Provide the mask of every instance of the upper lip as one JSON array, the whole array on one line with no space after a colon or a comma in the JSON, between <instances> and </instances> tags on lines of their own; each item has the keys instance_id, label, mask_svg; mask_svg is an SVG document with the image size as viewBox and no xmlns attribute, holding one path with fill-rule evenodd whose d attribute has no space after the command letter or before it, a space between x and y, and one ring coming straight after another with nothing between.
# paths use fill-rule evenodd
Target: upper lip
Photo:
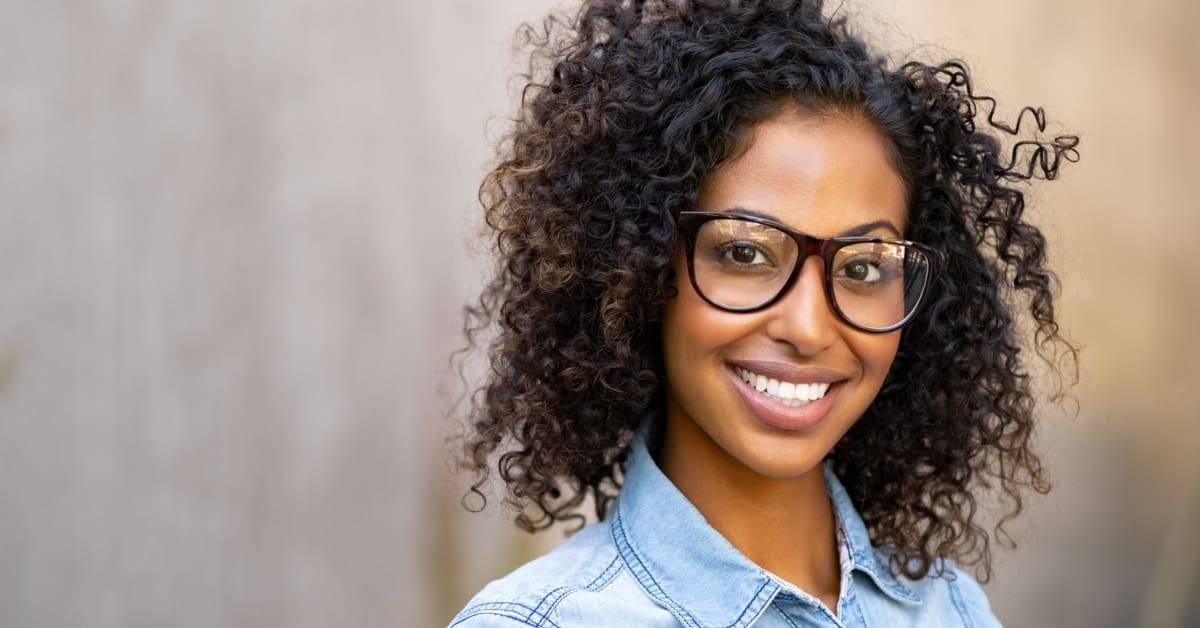
<instances>
[{"instance_id":1,"label":"upper lip","mask_svg":"<svg viewBox=\"0 0 1200 628\"><path fill-rule=\"evenodd\" d=\"M833 383L848 379L845 373L824 367L808 366L800 366L785 362L754 360L732 360L728 362L731 366L744 368L758 375L762 375L769 378L796 383Z\"/></svg>"}]
</instances>

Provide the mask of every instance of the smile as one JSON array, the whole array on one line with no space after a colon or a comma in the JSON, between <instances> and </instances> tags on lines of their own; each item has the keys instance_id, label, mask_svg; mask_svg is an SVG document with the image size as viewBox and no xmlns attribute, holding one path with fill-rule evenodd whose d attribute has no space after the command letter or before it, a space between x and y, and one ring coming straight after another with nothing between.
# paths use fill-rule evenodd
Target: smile
<instances>
[{"instance_id":1,"label":"smile","mask_svg":"<svg viewBox=\"0 0 1200 628\"><path fill-rule=\"evenodd\" d=\"M761 393L789 407L795 407L802 406L824 397L830 386L828 382L801 383L785 382L756 373L741 367L736 367L735 371L746 383Z\"/></svg>"}]
</instances>

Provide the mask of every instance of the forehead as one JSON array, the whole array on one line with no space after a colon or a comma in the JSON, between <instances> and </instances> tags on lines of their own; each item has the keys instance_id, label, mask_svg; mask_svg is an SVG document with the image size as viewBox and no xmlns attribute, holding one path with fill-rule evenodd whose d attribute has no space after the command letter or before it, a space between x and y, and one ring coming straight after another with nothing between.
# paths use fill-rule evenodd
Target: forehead
<instances>
[{"instance_id":1,"label":"forehead","mask_svg":"<svg viewBox=\"0 0 1200 628\"><path fill-rule=\"evenodd\" d=\"M791 107L750 127L744 151L714 170L701 187L698 204L701 209L712 211L743 209L768 215L799 230L827 238L859 225L883 220L890 222L903 233L906 214L906 195L904 183L890 159L887 141L869 121L851 114L814 114Z\"/></svg>"}]
</instances>

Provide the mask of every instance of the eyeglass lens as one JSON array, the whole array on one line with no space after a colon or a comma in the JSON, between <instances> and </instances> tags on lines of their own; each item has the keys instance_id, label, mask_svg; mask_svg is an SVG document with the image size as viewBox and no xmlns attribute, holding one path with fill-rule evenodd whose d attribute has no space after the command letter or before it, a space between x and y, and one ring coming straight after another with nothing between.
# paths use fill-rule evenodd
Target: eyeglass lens
<instances>
[{"instance_id":1,"label":"eyeglass lens","mask_svg":"<svg viewBox=\"0 0 1200 628\"><path fill-rule=\"evenodd\" d=\"M697 287L706 298L720 306L735 309L752 309L773 300L786 286L801 255L797 242L789 235L773 227L742 219L715 219L703 223L695 237L692 268ZM862 242L844 245L836 251L829 269L831 293L836 307L849 322L866 328L886 328L903 321L918 304L931 268L928 257L916 247L886 242Z\"/></svg>"}]
</instances>

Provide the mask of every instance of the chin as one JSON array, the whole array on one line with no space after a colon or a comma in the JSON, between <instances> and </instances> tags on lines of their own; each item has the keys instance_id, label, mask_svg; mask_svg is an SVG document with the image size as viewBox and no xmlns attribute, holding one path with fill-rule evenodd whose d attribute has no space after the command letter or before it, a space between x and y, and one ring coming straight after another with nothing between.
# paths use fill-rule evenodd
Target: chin
<instances>
[{"instance_id":1,"label":"chin","mask_svg":"<svg viewBox=\"0 0 1200 628\"><path fill-rule=\"evenodd\" d=\"M828 449L811 442L796 442L796 436L769 436L743 442L739 452L726 450L740 465L756 475L765 478L783 480L803 477L813 472L823 473L823 461Z\"/></svg>"}]
</instances>

